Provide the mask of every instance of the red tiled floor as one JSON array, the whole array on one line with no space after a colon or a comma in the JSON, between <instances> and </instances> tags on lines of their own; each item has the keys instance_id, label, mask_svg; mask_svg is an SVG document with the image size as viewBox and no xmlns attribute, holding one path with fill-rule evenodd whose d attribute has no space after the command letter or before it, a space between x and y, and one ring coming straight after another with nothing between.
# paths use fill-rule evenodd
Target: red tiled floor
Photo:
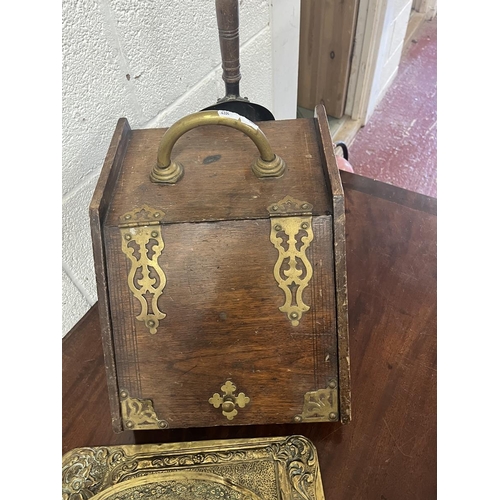
<instances>
[{"instance_id":1,"label":"red tiled floor","mask_svg":"<svg viewBox=\"0 0 500 500\"><path fill-rule=\"evenodd\" d=\"M416 42L412 42L403 55L396 78L365 127L358 132L349 150L349 161L353 166L355 173L433 197L437 197L437 95L437 19L423 23L413 37Z\"/></svg>"}]
</instances>

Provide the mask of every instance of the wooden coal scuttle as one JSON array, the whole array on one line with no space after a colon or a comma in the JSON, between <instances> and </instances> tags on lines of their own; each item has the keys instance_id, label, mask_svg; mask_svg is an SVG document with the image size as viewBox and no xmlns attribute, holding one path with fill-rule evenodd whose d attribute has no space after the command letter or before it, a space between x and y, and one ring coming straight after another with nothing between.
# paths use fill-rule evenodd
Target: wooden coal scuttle
<instances>
[{"instance_id":1,"label":"wooden coal scuttle","mask_svg":"<svg viewBox=\"0 0 500 500\"><path fill-rule=\"evenodd\" d=\"M314 118L254 123L234 113L220 110L205 111L184 117L168 129L131 130L126 119L119 119L90 207L90 213L104 353L114 431L234 425L340 421L346 424L350 419L350 392L343 192L324 107L317 106Z\"/></svg>"}]
</instances>

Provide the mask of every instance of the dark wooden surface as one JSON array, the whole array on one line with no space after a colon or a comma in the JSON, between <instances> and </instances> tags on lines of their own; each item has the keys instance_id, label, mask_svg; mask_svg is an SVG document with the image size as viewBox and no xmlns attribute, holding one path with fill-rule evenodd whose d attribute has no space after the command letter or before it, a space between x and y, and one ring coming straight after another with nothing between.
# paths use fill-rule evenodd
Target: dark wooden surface
<instances>
[{"instance_id":1,"label":"dark wooden surface","mask_svg":"<svg viewBox=\"0 0 500 500\"><path fill-rule=\"evenodd\" d=\"M418 195L342 171L346 200L346 224L353 419L349 425L334 423L220 427L113 433L111 423L97 310L95 306L63 340L63 453L76 447L135 443L145 443L301 434L312 440L318 451L326 499L392 500L411 499L436 499L436 203L434 199Z\"/></svg>"},{"instance_id":2,"label":"dark wooden surface","mask_svg":"<svg viewBox=\"0 0 500 500\"><path fill-rule=\"evenodd\" d=\"M159 309L167 315L160 323L156 334L152 335L144 324L133 319L140 314L139 302L130 292L127 281L123 277L128 275L128 263L121 251L122 234L115 227L106 232L109 293L119 391L125 390L135 398L152 399L158 417L167 421L170 428L178 427L256 424L292 422L294 417L302 412L305 393L327 387L330 380L338 380L337 352L331 215L313 218L312 226L315 237L309 256L314 273L303 295L304 303L314 306L303 315L298 326L292 327L286 314L278 309L284 302L284 294L277 284L272 270L278 253L269 240L270 220L227 221L218 223L176 224L160 226L168 251L158 260L166 271L168 284L158 301ZM250 402L233 420L229 420L207 402L227 380L231 380L237 387L237 393L242 392L250 398ZM269 349L269 345L278 345L280 349Z\"/></svg>"},{"instance_id":3,"label":"dark wooden surface","mask_svg":"<svg viewBox=\"0 0 500 500\"><path fill-rule=\"evenodd\" d=\"M123 214L144 204L166 211L161 223L192 222L257 218L269 219L267 207L281 200L286 195L311 203L313 215L325 215L332 209L321 166L321 151L318 142L314 118L260 122L259 126L267 138L275 154L283 158L288 167L281 178L258 179L251 169L251 164L260 154L252 140L239 130L220 126L204 126L196 128L182 135L173 147L172 158L182 163L185 169L184 177L174 185L153 184L149 180L149 174L156 161L159 142L167 129L140 129L131 131L126 153L117 179L106 222L107 227L119 225Z\"/></svg>"}]
</instances>

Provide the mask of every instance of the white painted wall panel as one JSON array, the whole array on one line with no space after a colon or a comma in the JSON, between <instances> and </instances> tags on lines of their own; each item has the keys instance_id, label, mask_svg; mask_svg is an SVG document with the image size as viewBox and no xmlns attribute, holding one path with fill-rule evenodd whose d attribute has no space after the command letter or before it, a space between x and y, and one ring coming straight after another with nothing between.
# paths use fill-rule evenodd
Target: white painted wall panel
<instances>
[{"instance_id":1,"label":"white painted wall panel","mask_svg":"<svg viewBox=\"0 0 500 500\"><path fill-rule=\"evenodd\" d=\"M62 305L63 313L62 324L63 332L69 331L78 321L82 316L82 311L84 312L88 309L90 305L63 269L62 274Z\"/></svg>"},{"instance_id":2,"label":"white painted wall panel","mask_svg":"<svg viewBox=\"0 0 500 500\"><path fill-rule=\"evenodd\" d=\"M123 73L117 50L109 40L109 31L98 1L67 0L63 3L62 18L63 22L62 41L63 72L62 77L62 126L63 132L62 163L62 179L63 195L74 189L87 177L101 167L101 161L111 138L112 132L118 118L126 112L134 123L140 122L141 118L134 96Z\"/></svg>"},{"instance_id":3,"label":"white painted wall panel","mask_svg":"<svg viewBox=\"0 0 500 500\"><path fill-rule=\"evenodd\" d=\"M298 78L293 76L298 74L300 31L300 0L273 0L271 20L274 35L272 47L273 53L273 78L275 85L281 91L274 93L273 109L276 119L289 119L296 118L297 106Z\"/></svg>"},{"instance_id":4,"label":"white painted wall panel","mask_svg":"<svg viewBox=\"0 0 500 500\"><path fill-rule=\"evenodd\" d=\"M380 40L374 73L367 110L367 119L371 116L377 105L383 97L396 73L400 61L401 51L411 10L411 0L385 0L385 10Z\"/></svg>"},{"instance_id":5,"label":"white painted wall panel","mask_svg":"<svg viewBox=\"0 0 500 500\"><path fill-rule=\"evenodd\" d=\"M95 281L88 209L98 177L96 174L95 176L87 180L85 184L75 191L63 201L62 218L62 228L63 232L62 239L63 246L62 251L63 264L73 282L91 305L97 300Z\"/></svg>"}]
</instances>

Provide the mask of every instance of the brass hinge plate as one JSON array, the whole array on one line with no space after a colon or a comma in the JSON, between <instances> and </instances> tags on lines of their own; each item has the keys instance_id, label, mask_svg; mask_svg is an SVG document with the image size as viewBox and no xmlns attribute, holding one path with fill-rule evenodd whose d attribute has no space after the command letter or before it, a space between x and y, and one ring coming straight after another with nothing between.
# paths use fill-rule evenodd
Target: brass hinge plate
<instances>
[{"instance_id":1,"label":"brass hinge plate","mask_svg":"<svg viewBox=\"0 0 500 500\"><path fill-rule=\"evenodd\" d=\"M270 240L278 252L278 258L274 267L274 277L280 289L285 293L285 303L279 307L280 311L285 313L293 326L298 326L302 315L311 308L303 302L303 293L313 275L313 269L306 253L314 237L312 225L312 205L308 202L297 200L288 195L280 201L267 207L271 217Z\"/></svg>"},{"instance_id":2,"label":"brass hinge plate","mask_svg":"<svg viewBox=\"0 0 500 500\"><path fill-rule=\"evenodd\" d=\"M136 316L136 320L144 322L150 333L155 334L159 325L160 320L167 316L158 308L158 300L162 293L167 281L166 276L158 262L164 248L164 244L159 223L165 214L163 211L144 205L125 214L120 218L121 222L120 227L122 246L122 251L130 261L131 265L127 280L128 286L134 297L139 301L141 308L140 314Z\"/></svg>"}]
</instances>

